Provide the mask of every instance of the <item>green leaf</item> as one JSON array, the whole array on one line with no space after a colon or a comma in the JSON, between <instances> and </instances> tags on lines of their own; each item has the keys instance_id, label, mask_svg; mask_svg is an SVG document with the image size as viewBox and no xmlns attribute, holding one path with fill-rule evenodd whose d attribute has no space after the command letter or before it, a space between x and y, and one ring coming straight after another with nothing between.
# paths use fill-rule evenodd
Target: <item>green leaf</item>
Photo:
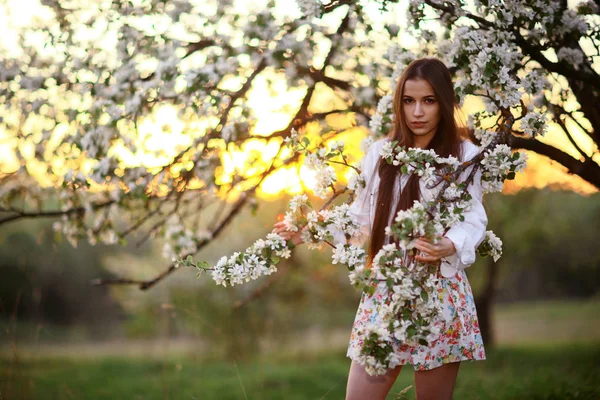
<instances>
[{"instance_id":1,"label":"green leaf","mask_svg":"<svg viewBox=\"0 0 600 400\"><path fill-rule=\"evenodd\" d=\"M201 262L196 263L196 267L202 269L208 269L210 267L209 263L205 261L201 261ZM188 256L189 259L191 259L191 256Z\"/></svg>"}]
</instances>

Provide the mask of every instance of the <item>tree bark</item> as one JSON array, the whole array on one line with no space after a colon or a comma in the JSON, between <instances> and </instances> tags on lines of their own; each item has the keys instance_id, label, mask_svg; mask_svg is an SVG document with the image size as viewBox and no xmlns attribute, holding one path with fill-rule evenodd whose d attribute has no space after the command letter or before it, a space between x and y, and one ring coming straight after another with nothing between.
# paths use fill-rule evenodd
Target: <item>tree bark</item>
<instances>
[{"instance_id":1,"label":"tree bark","mask_svg":"<svg viewBox=\"0 0 600 400\"><path fill-rule=\"evenodd\" d=\"M537 140L511 136L509 138L509 145L514 149L524 149L533 151L538 154L543 155L559 163L567 168L569 173L577 175L588 182L600 189L600 165L591 159L583 162L573 157L567 153L557 148Z\"/></svg>"}]
</instances>

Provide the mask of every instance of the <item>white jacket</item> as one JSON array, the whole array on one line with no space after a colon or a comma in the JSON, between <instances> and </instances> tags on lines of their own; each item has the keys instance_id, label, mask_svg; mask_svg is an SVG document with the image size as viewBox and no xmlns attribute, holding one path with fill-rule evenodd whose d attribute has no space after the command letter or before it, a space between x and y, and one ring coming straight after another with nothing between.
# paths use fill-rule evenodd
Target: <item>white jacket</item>
<instances>
[{"instance_id":1,"label":"white jacket","mask_svg":"<svg viewBox=\"0 0 600 400\"><path fill-rule=\"evenodd\" d=\"M442 259L441 268L442 277L453 278L459 269L464 269L474 263L476 256L476 250L485 237L488 219L482 203L481 173L479 170L475 175L473 182L468 188L472 198L472 207L464 213L464 221L460 221L454 224L444 236L452 241L456 249L456 253ZM373 143L363 160L362 173L366 186L356 198L350 207L350 211L361 224L361 232L351 239L351 243L362 246L371 233L380 179L375 170L382 145L390 139L384 138ZM461 143L464 162L471 159L479 153L477 146L467 140ZM401 179L396 179L395 186L393 204L397 204L399 195L407 180L407 176L401 174ZM429 189L421 181L420 186L421 199L426 202L432 199L436 194L434 189ZM345 236L340 232L335 232L333 241L337 244L345 242ZM470 170L466 169L459 178L461 182L466 179ZM394 218L390 215L389 223ZM401 188L397 187L400 180Z\"/></svg>"}]
</instances>

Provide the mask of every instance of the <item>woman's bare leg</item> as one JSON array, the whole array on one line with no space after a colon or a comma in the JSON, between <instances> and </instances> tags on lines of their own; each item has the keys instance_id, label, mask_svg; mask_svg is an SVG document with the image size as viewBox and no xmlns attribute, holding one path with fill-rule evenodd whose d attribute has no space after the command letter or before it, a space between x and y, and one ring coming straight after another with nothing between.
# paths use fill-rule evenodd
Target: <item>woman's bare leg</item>
<instances>
[{"instance_id":1,"label":"woman's bare leg","mask_svg":"<svg viewBox=\"0 0 600 400\"><path fill-rule=\"evenodd\" d=\"M401 370L402 366L399 366L392 370L389 370L385 375L377 376L372 376L368 374L363 366L353 361L351 365L347 386L346 396L346 400L362 400L366 399L373 400L384 400Z\"/></svg>"},{"instance_id":2,"label":"woman's bare leg","mask_svg":"<svg viewBox=\"0 0 600 400\"><path fill-rule=\"evenodd\" d=\"M417 395L417 400L451 400L460 364L460 362L445 364L437 368L431 370L421 371L415 371L415 387Z\"/></svg>"}]
</instances>

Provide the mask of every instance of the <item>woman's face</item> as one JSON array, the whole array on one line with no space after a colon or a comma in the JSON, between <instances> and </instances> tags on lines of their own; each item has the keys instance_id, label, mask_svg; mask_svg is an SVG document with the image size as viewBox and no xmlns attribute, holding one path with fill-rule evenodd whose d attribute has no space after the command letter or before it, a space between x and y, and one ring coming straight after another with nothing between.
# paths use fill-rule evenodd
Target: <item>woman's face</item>
<instances>
[{"instance_id":1,"label":"woman's face","mask_svg":"<svg viewBox=\"0 0 600 400\"><path fill-rule=\"evenodd\" d=\"M421 142L426 141L427 143L435 136L436 130L441 118L440 108L435 95L433 87L426 81L422 79L411 79L405 81L402 99L403 114L407 125L412 133L416 136L414 141Z\"/></svg>"}]
</instances>

